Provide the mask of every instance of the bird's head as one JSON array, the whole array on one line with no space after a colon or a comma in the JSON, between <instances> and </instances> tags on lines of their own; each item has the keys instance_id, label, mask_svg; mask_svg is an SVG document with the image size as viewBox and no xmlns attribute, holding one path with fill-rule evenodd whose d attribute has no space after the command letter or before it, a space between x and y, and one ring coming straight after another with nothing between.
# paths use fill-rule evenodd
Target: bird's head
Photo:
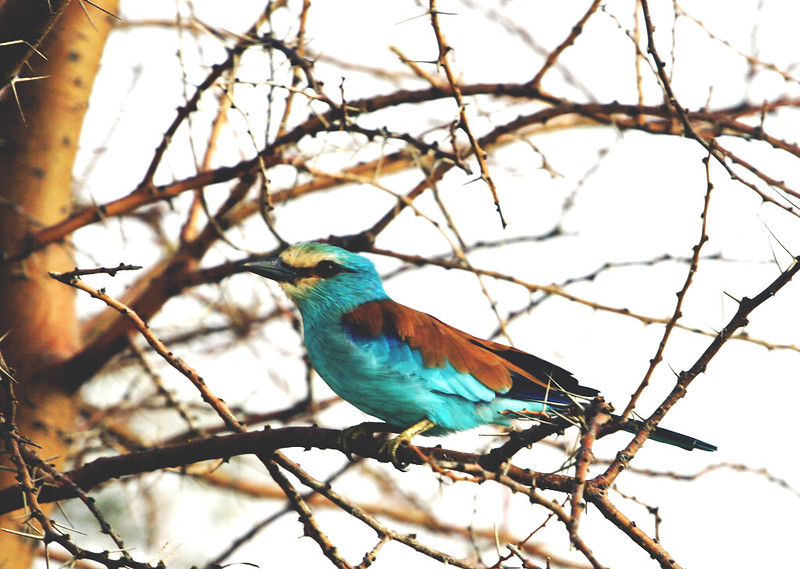
<instances>
[{"instance_id":1,"label":"bird's head","mask_svg":"<svg viewBox=\"0 0 800 569\"><path fill-rule=\"evenodd\" d=\"M378 274L373 263L365 257L331 245L313 242L291 245L277 257L245 264L245 269L261 276L277 281L292 302L298 307L305 318L325 314L340 315L366 302L387 297Z\"/></svg>"}]
</instances>

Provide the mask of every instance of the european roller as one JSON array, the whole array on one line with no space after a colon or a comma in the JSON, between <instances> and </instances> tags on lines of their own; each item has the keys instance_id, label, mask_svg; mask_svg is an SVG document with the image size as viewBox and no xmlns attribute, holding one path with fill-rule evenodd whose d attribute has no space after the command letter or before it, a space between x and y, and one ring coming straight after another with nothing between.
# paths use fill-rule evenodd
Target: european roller
<instances>
[{"instance_id":1,"label":"european roller","mask_svg":"<svg viewBox=\"0 0 800 569\"><path fill-rule=\"evenodd\" d=\"M544 419L578 413L599 391L579 384L570 372L541 358L515 348L469 335L427 314L390 300L372 262L363 256L332 245L311 242L292 245L275 258L245 264L244 269L277 282L301 313L306 348L313 367L336 394L366 413L403 431L384 448L395 466L397 446L419 434L438 436L487 424L508 425L516 418ZM650 438L689 450L716 450L716 446L659 427ZM621 428L635 433L642 423L630 420Z\"/></svg>"}]
</instances>

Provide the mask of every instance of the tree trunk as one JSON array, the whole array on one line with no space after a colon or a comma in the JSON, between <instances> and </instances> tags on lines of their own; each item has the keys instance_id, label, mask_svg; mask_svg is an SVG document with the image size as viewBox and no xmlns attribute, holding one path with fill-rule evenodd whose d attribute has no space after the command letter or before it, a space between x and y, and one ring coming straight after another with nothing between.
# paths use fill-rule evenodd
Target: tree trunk
<instances>
[{"instance_id":1,"label":"tree trunk","mask_svg":"<svg viewBox=\"0 0 800 569\"><path fill-rule=\"evenodd\" d=\"M72 171L81 128L104 45L113 24L111 18L90 7L94 29L78 2L72 2L40 47L47 61L35 54L29 60L30 76L49 76L44 79L16 83L21 109L17 107L12 91L6 88L0 108L0 252L34 228L60 220L71 211L72 199ZM20 433L42 447L38 451L43 458L65 455L67 436L73 428L76 407L74 394L62 387L66 380L58 373L58 363L74 354L80 346L73 290L48 277L49 270L71 270L73 263L68 244L54 244L17 263L0 263L0 335L9 332L0 347L8 365L14 368L18 384L15 388L18 401L17 424ZM0 565L5 569L29 568L39 541L0 531ZM24 526L23 511L0 518L0 527L30 533ZM0 488L13 483L14 473L0 469ZM103 7L114 12L117 3L106 2ZM11 466L6 456L1 456L0 465Z\"/></svg>"}]
</instances>

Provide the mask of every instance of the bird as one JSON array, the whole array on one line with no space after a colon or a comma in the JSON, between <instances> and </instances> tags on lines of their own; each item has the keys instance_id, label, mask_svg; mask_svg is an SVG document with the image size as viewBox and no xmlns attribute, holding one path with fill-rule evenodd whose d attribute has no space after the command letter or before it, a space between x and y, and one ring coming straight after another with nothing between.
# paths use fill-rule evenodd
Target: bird
<instances>
[{"instance_id":1,"label":"bird","mask_svg":"<svg viewBox=\"0 0 800 569\"><path fill-rule=\"evenodd\" d=\"M304 341L311 365L335 393L365 413L402 432L383 446L393 465L402 468L396 456L397 448L417 435L440 436L489 424L508 426L517 418L543 421L581 413L600 391L581 385L570 372L539 357L516 348L468 334L428 314L400 304L388 296L373 262L364 256L324 242L302 242L287 247L276 257L242 263L244 270L277 282L301 314ZM685 449L717 450L715 445L658 426L649 438ZM627 420L620 428L634 434L640 430L641 420ZM344 431L353 436L358 426Z\"/></svg>"}]
</instances>

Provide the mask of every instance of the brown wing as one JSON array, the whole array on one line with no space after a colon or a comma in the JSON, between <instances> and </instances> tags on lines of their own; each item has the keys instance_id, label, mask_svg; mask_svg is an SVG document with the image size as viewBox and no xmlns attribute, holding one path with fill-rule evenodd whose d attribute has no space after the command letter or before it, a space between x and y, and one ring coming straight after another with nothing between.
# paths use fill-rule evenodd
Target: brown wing
<instances>
[{"instance_id":1,"label":"brown wing","mask_svg":"<svg viewBox=\"0 0 800 569\"><path fill-rule=\"evenodd\" d=\"M513 389L524 394L526 382L534 382L529 386L538 392L560 388L570 392L590 391L595 394L596 390L581 387L570 373L546 361L511 347L475 337L444 323L432 316L387 299L364 303L343 317L344 322L357 334L365 336L392 335L404 341L413 349L419 350L424 364L428 367L443 367L447 361L459 372L470 374L495 392L506 393Z\"/></svg>"}]
</instances>

